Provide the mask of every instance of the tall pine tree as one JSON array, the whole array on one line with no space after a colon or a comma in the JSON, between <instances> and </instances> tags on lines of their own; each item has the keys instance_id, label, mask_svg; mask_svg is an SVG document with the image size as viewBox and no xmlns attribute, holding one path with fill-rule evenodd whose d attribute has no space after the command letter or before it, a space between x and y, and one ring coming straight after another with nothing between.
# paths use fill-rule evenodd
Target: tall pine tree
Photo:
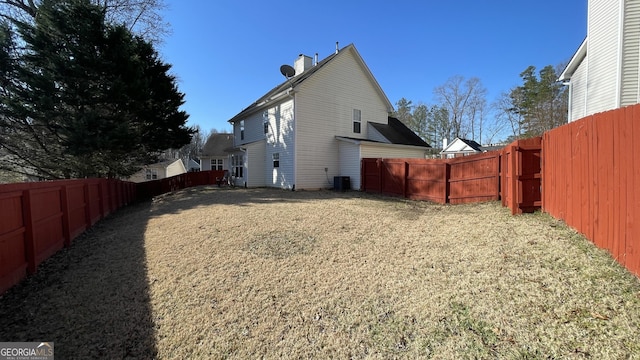
<instances>
[{"instance_id":1,"label":"tall pine tree","mask_svg":"<svg viewBox=\"0 0 640 360\"><path fill-rule=\"evenodd\" d=\"M194 129L185 126L188 115L179 109L183 102L184 95L178 91L174 77L169 74L170 66L162 62L151 44L120 26L105 25L104 11L87 0L51 1L42 1L35 24L17 23L17 29L27 47L14 63L16 79L7 86L0 119L4 125L13 128L13 137L2 137L2 146L21 167L44 178L62 178L96 176L103 177L118 177L130 175L137 170L139 165L152 161L158 152L169 147L177 148L189 142Z\"/></svg>"}]
</instances>

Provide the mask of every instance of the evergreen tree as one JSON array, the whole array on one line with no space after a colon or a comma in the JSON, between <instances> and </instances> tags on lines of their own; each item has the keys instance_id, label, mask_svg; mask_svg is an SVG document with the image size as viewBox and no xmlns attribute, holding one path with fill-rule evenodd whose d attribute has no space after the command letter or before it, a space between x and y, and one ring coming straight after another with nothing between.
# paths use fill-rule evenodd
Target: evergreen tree
<instances>
[{"instance_id":1,"label":"evergreen tree","mask_svg":"<svg viewBox=\"0 0 640 360\"><path fill-rule=\"evenodd\" d=\"M50 1L44 0L39 7L39 14L34 24L16 23L19 32L26 45L17 62L16 80L7 87L2 116L3 126L12 128L14 137L2 135L2 146L24 167L44 178L61 178L95 176L128 176L137 170L137 166L152 161L159 151L169 147L178 148L189 142L193 130L185 126L188 115L179 109L185 96L177 90L174 77L168 74L170 66L162 62L151 44L120 26L113 27L105 24L104 10L85 0Z\"/></svg>"},{"instance_id":2,"label":"evergreen tree","mask_svg":"<svg viewBox=\"0 0 640 360\"><path fill-rule=\"evenodd\" d=\"M538 136L546 131L566 123L568 102L567 98L568 94L563 85L557 82L558 73L551 65L545 66L537 75L535 66L530 66L526 69L520 75L523 81L523 85L516 87L510 92L511 101L514 107L510 110L521 117L521 129L524 136Z\"/></svg>"}]
</instances>

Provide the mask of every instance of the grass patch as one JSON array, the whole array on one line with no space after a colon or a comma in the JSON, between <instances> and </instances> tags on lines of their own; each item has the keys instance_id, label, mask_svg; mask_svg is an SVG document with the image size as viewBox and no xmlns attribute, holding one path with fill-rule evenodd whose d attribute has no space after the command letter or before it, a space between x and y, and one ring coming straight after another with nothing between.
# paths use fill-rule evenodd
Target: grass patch
<instances>
[{"instance_id":1,"label":"grass patch","mask_svg":"<svg viewBox=\"0 0 640 360\"><path fill-rule=\"evenodd\" d=\"M521 359L580 358L608 359L631 358L640 354L640 281L612 260L609 255L546 214L513 216L497 202L470 205L448 206L354 193L316 192L204 187L171 194L112 216L41 267L40 272L0 298L0 338L7 341L54 340L60 358L253 358L423 358L446 359L508 358Z\"/></svg>"}]
</instances>

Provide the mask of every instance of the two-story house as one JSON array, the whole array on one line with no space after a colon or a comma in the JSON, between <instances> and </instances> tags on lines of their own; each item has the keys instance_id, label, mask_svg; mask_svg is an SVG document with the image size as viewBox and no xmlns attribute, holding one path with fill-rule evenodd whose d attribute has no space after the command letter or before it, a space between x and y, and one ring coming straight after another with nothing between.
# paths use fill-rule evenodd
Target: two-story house
<instances>
[{"instance_id":1,"label":"two-story house","mask_svg":"<svg viewBox=\"0 0 640 360\"><path fill-rule=\"evenodd\" d=\"M640 0L588 0L587 36L564 70L559 79L569 86L569 121L573 121L589 115L630 105L640 102L640 79L639 75L640 53Z\"/></svg>"},{"instance_id":2,"label":"two-story house","mask_svg":"<svg viewBox=\"0 0 640 360\"><path fill-rule=\"evenodd\" d=\"M341 49L319 62L308 56L300 55L294 63L295 74L229 120L234 130L234 149L231 153L231 171L235 178L236 185L252 187L263 186L290 189L316 189L333 187L333 176L349 176L352 189L360 189L360 161L366 157L407 158L424 158L429 145L399 121L388 116L393 110L392 105L353 44Z\"/></svg>"}]
</instances>

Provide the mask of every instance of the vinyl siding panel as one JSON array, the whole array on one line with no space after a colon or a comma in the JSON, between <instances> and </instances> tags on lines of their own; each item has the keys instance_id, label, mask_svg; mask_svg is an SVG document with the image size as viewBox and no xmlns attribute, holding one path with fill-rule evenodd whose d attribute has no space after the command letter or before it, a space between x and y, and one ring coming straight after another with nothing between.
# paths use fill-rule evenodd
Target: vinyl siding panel
<instances>
[{"instance_id":1,"label":"vinyl siding panel","mask_svg":"<svg viewBox=\"0 0 640 360\"><path fill-rule=\"evenodd\" d=\"M186 169L183 164L181 159L176 161L167 166L166 173L166 177L170 177L186 173Z\"/></svg>"},{"instance_id":2,"label":"vinyl siding panel","mask_svg":"<svg viewBox=\"0 0 640 360\"><path fill-rule=\"evenodd\" d=\"M425 158L425 150L402 146L403 145L378 145L369 143L361 145L361 154L362 158Z\"/></svg>"},{"instance_id":3,"label":"vinyl siding panel","mask_svg":"<svg viewBox=\"0 0 640 360\"><path fill-rule=\"evenodd\" d=\"M586 71L588 58L586 58L579 66L571 78L571 93L570 108L569 121L574 121L582 118L586 116L587 86Z\"/></svg>"},{"instance_id":4,"label":"vinyl siding panel","mask_svg":"<svg viewBox=\"0 0 640 360\"><path fill-rule=\"evenodd\" d=\"M387 123L388 112L386 101L376 90L352 51L347 48L301 85L296 96L295 118L296 122L296 188L327 188L327 178L339 175L338 143L334 136L340 136L367 139L368 122ZM353 109L361 109L361 133L353 133ZM328 172L323 171L327 168Z\"/></svg>"},{"instance_id":5,"label":"vinyl siding panel","mask_svg":"<svg viewBox=\"0 0 640 360\"><path fill-rule=\"evenodd\" d=\"M621 105L624 106L635 104L639 102L638 85L638 72L640 52L640 1L636 0L626 0L625 2L622 59Z\"/></svg>"},{"instance_id":6,"label":"vinyl siding panel","mask_svg":"<svg viewBox=\"0 0 640 360\"><path fill-rule=\"evenodd\" d=\"M589 27L587 56L589 57L588 68L588 95L589 99L587 113L591 114L608 110L618 107L616 100L618 92L618 80L619 60L618 56L619 40L619 31L620 1L616 0L590 0L589 4L588 27Z\"/></svg>"},{"instance_id":7,"label":"vinyl siding panel","mask_svg":"<svg viewBox=\"0 0 640 360\"><path fill-rule=\"evenodd\" d=\"M247 145L246 145L244 177L246 182L246 187L261 187L265 186L264 170L265 166L265 141L258 141Z\"/></svg>"},{"instance_id":8,"label":"vinyl siding panel","mask_svg":"<svg viewBox=\"0 0 640 360\"><path fill-rule=\"evenodd\" d=\"M250 115L244 119L244 139L241 138L241 121L234 122L234 145L237 146L254 142L265 138L263 123L263 111L257 111L259 112Z\"/></svg>"},{"instance_id":9,"label":"vinyl siding panel","mask_svg":"<svg viewBox=\"0 0 640 360\"><path fill-rule=\"evenodd\" d=\"M295 183L295 154L294 150L295 146L295 140L294 103L293 99L289 98L287 100L269 109L268 114L269 128L266 136L265 163L263 169L263 176L265 186L291 189ZM279 154L279 167L274 167L273 156L275 153Z\"/></svg>"},{"instance_id":10,"label":"vinyl siding panel","mask_svg":"<svg viewBox=\"0 0 640 360\"><path fill-rule=\"evenodd\" d=\"M343 141L338 141L339 159L339 176L349 176L352 189L360 190L361 171L360 160L361 162L360 150L360 146L354 143ZM331 182L334 178L330 178Z\"/></svg>"}]
</instances>

